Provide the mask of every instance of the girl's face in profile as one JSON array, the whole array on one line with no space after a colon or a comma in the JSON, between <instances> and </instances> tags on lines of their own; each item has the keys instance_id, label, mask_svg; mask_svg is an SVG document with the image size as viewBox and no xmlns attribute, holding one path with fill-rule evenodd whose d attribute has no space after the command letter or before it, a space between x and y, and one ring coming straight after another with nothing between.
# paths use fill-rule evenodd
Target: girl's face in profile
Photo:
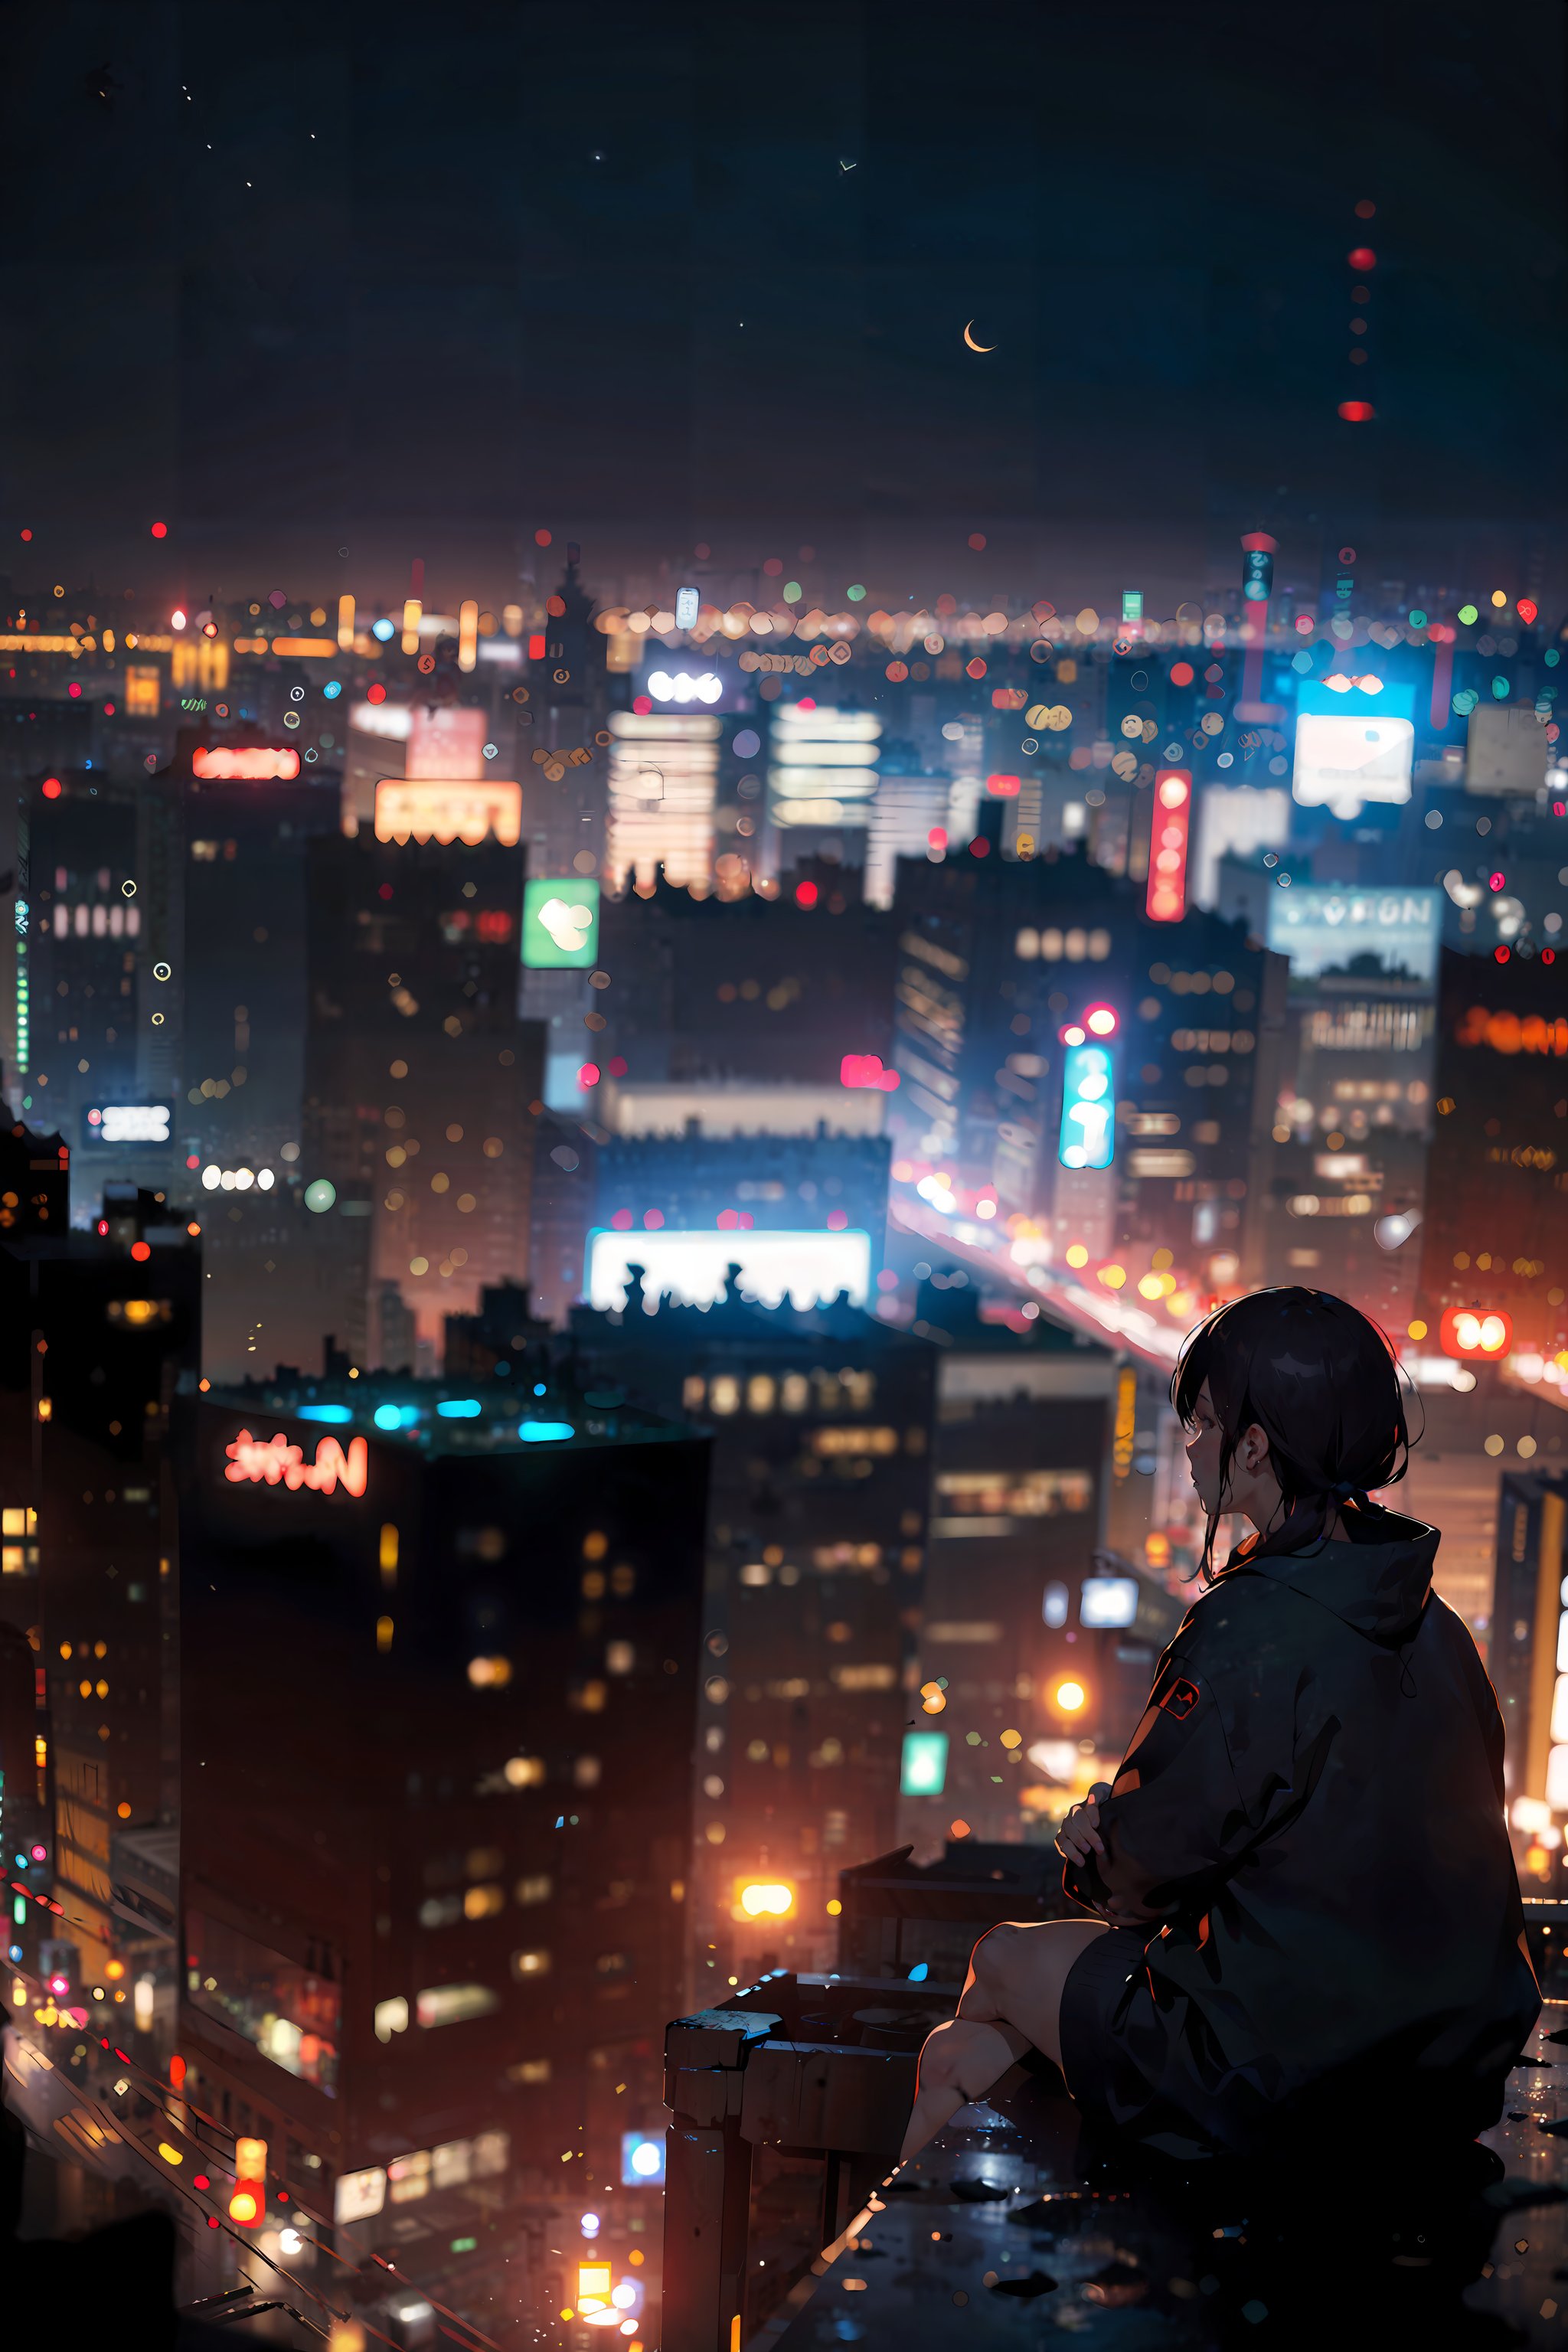
<instances>
[{"instance_id":1,"label":"girl's face in profile","mask_svg":"<svg viewBox=\"0 0 1568 2352\"><path fill-rule=\"evenodd\" d=\"M1194 1401L1193 1418L1187 1429L1186 1450L1193 1483L1204 1512L1212 1517L1221 1507L1220 1485L1222 1433L1206 1381Z\"/></svg>"}]
</instances>

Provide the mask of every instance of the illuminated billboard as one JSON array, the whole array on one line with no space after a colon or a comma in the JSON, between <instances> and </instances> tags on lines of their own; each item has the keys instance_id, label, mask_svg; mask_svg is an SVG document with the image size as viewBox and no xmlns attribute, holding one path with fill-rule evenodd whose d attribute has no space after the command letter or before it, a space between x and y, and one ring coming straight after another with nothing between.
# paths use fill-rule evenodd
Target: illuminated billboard
<instances>
[{"instance_id":1,"label":"illuminated billboard","mask_svg":"<svg viewBox=\"0 0 1568 2352\"><path fill-rule=\"evenodd\" d=\"M595 878L576 877L529 878L525 883L521 945L522 964L533 970L591 966L596 961L600 886Z\"/></svg>"},{"instance_id":2,"label":"illuminated billboard","mask_svg":"<svg viewBox=\"0 0 1568 2352\"><path fill-rule=\"evenodd\" d=\"M1146 903L1147 917L1155 921L1180 921L1185 910L1188 845L1192 803L1192 776L1188 770L1167 769L1157 772L1154 790Z\"/></svg>"},{"instance_id":3,"label":"illuminated billboard","mask_svg":"<svg viewBox=\"0 0 1568 2352\"><path fill-rule=\"evenodd\" d=\"M1435 982L1440 941L1442 894L1435 887L1386 890L1363 890L1303 884L1268 893L1268 946L1289 959L1292 987L1314 987L1334 981L1429 989Z\"/></svg>"},{"instance_id":4,"label":"illuminated billboard","mask_svg":"<svg viewBox=\"0 0 1568 2352\"><path fill-rule=\"evenodd\" d=\"M882 721L874 714L831 706L782 702L774 706L772 727L772 760L768 778L771 818L775 826L840 825L866 826L879 783L877 762Z\"/></svg>"},{"instance_id":5,"label":"illuminated billboard","mask_svg":"<svg viewBox=\"0 0 1568 2352\"><path fill-rule=\"evenodd\" d=\"M87 1108L83 1116L84 1139L89 1144L125 1147L166 1145L171 1139L173 1109L169 1103L107 1105Z\"/></svg>"},{"instance_id":6,"label":"illuminated billboard","mask_svg":"<svg viewBox=\"0 0 1568 2352\"><path fill-rule=\"evenodd\" d=\"M1327 807L1337 818L1352 819L1369 803L1405 804L1410 798L1415 735L1410 719L1375 711L1369 701L1365 709L1333 712L1303 711L1298 718L1292 792L1299 804ZM1366 698L1357 690L1353 699L1360 703Z\"/></svg>"},{"instance_id":7,"label":"illuminated billboard","mask_svg":"<svg viewBox=\"0 0 1568 2352\"><path fill-rule=\"evenodd\" d=\"M682 1305L710 1306L722 1296L730 1265L740 1265L740 1294L772 1308L788 1299L799 1310L828 1303L846 1292L852 1305L865 1307L871 1289L871 1241L868 1231L759 1230L619 1232L596 1229L589 1234L585 1286L590 1304L603 1310L623 1308L633 1265L643 1267L645 1295Z\"/></svg>"},{"instance_id":8,"label":"illuminated billboard","mask_svg":"<svg viewBox=\"0 0 1568 2352\"><path fill-rule=\"evenodd\" d=\"M1070 1169L1106 1169L1112 1163L1114 1145L1114 1104L1111 1053L1108 1045L1095 1038L1068 1045L1064 1065L1063 1100L1058 1150L1060 1164Z\"/></svg>"},{"instance_id":9,"label":"illuminated billboard","mask_svg":"<svg viewBox=\"0 0 1568 2352\"><path fill-rule=\"evenodd\" d=\"M300 772L300 754L293 748L219 746L196 748L193 756L193 774L197 780L265 781L296 779Z\"/></svg>"},{"instance_id":10,"label":"illuminated billboard","mask_svg":"<svg viewBox=\"0 0 1568 2352\"><path fill-rule=\"evenodd\" d=\"M375 787L374 830L377 840L398 843L435 841L445 845L457 839L474 846L490 836L504 846L515 845L521 837L521 790L516 781L479 780L381 779Z\"/></svg>"}]
</instances>

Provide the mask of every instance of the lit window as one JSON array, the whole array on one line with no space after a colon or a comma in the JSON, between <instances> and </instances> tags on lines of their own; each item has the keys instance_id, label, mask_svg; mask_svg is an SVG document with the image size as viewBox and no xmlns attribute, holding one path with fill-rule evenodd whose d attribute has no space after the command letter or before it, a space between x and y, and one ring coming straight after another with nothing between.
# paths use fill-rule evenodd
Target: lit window
<instances>
[{"instance_id":1,"label":"lit window","mask_svg":"<svg viewBox=\"0 0 1568 2352\"><path fill-rule=\"evenodd\" d=\"M452 1924L463 1916L463 1900L458 1895L450 1895L428 1897L420 1906L418 1916L420 1926L427 1929L436 1929Z\"/></svg>"},{"instance_id":2,"label":"lit window","mask_svg":"<svg viewBox=\"0 0 1568 2352\"><path fill-rule=\"evenodd\" d=\"M737 1411L740 1401L739 1381L728 1374L716 1377L710 1384L710 1408L715 1415L728 1415Z\"/></svg>"},{"instance_id":3,"label":"lit window","mask_svg":"<svg viewBox=\"0 0 1568 2352\"><path fill-rule=\"evenodd\" d=\"M546 2084L551 2080L552 2062L546 2057L517 2062L506 2069L507 2079L521 2085L537 2085Z\"/></svg>"},{"instance_id":4,"label":"lit window","mask_svg":"<svg viewBox=\"0 0 1568 2352\"><path fill-rule=\"evenodd\" d=\"M759 1414L770 1413L775 1409L776 1385L772 1376L765 1374L754 1374L748 1380L746 1389L746 1405L749 1412Z\"/></svg>"},{"instance_id":5,"label":"lit window","mask_svg":"<svg viewBox=\"0 0 1568 2352\"><path fill-rule=\"evenodd\" d=\"M424 2198L429 2192L431 2162L429 2150L419 2150L395 2159L386 2168L388 2200L394 2203L412 2201Z\"/></svg>"},{"instance_id":6,"label":"lit window","mask_svg":"<svg viewBox=\"0 0 1568 2352\"><path fill-rule=\"evenodd\" d=\"M417 2021L421 2028L429 2029L487 2015L500 2007L500 1996L487 1987L473 1983L442 1985L419 1991L415 1999Z\"/></svg>"},{"instance_id":7,"label":"lit window","mask_svg":"<svg viewBox=\"0 0 1568 2352\"><path fill-rule=\"evenodd\" d=\"M409 2011L406 1998L394 1997L375 2003L374 2014L374 2032L378 2040L387 2042L395 2034L406 2031L409 2021Z\"/></svg>"},{"instance_id":8,"label":"lit window","mask_svg":"<svg viewBox=\"0 0 1568 2352\"><path fill-rule=\"evenodd\" d=\"M531 1907L550 1900L552 1891L552 1879L549 1874L533 1874L519 1878L514 1886L514 1899L521 1907Z\"/></svg>"},{"instance_id":9,"label":"lit window","mask_svg":"<svg viewBox=\"0 0 1568 2352\"><path fill-rule=\"evenodd\" d=\"M632 1643L624 1640L613 1641L607 1645L605 1656L606 1672L613 1675L626 1675L632 1673L635 1662L635 1651Z\"/></svg>"},{"instance_id":10,"label":"lit window","mask_svg":"<svg viewBox=\"0 0 1568 2352\"><path fill-rule=\"evenodd\" d=\"M511 1974L520 1980L550 1973L552 1958L548 1948L531 1948L514 1951L510 1958Z\"/></svg>"},{"instance_id":11,"label":"lit window","mask_svg":"<svg viewBox=\"0 0 1568 2352\"><path fill-rule=\"evenodd\" d=\"M464 1895L462 1906L465 1917L473 1920L495 1915L503 1908L505 1899L503 1887L494 1883L470 1886Z\"/></svg>"}]
</instances>

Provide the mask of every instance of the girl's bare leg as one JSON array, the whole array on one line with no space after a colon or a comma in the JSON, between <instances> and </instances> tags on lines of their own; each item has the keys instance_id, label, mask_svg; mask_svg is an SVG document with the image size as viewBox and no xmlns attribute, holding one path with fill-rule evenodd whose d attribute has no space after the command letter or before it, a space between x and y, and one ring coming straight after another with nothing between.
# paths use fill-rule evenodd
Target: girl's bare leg
<instances>
[{"instance_id":1,"label":"girl's bare leg","mask_svg":"<svg viewBox=\"0 0 1568 2352\"><path fill-rule=\"evenodd\" d=\"M900 2152L900 2163L914 2155L940 2132L960 2107L986 2095L1028 2046L1026 2036L1007 2025L957 2018L932 2030L920 2053L917 2094Z\"/></svg>"},{"instance_id":2,"label":"girl's bare leg","mask_svg":"<svg viewBox=\"0 0 1568 2352\"><path fill-rule=\"evenodd\" d=\"M916 2099L900 2153L902 2162L926 2146L964 2104L985 2095L1028 2046L1061 2063L1059 2017L1062 1990L1070 1969L1089 1942L1106 1931L1105 1922L1085 1921L1006 1924L993 1929L975 1945L955 2020L933 2030L921 2051Z\"/></svg>"},{"instance_id":3,"label":"girl's bare leg","mask_svg":"<svg viewBox=\"0 0 1568 2352\"><path fill-rule=\"evenodd\" d=\"M988 1932L975 1945L957 2013L959 2020L1006 2022L1057 2064L1060 2064L1059 2013L1063 1989L1073 1965L1090 1942L1108 1931L1107 1922L1085 1920L1001 1924Z\"/></svg>"}]
</instances>

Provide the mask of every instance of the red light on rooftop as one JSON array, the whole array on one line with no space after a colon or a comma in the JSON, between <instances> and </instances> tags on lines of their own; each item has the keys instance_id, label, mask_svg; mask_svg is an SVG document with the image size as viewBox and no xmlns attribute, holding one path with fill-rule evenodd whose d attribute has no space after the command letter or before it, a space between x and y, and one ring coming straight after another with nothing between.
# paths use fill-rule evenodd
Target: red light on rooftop
<instances>
[{"instance_id":1,"label":"red light on rooftop","mask_svg":"<svg viewBox=\"0 0 1568 2352\"><path fill-rule=\"evenodd\" d=\"M803 908L809 909L816 905L819 896L818 886L810 880L804 880L796 886L795 893L796 903Z\"/></svg>"},{"instance_id":2,"label":"red light on rooftop","mask_svg":"<svg viewBox=\"0 0 1568 2352\"><path fill-rule=\"evenodd\" d=\"M143 1240L139 1240L132 1244L131 1255L133 1260L138 1263L144 1263L150 1259L152 1253L150 1245Z\"/></svg>"},{"instance_id":3,"label":"red light on rooftop","mask_svg":"<svg viewBox=\"0 0 1568 2352\"><path fill-rule=\"evenodd\" d=\"M541 529L534 533L535 543L542 548L550 546L552 542L552 534L548 530Z\"/></svg>"},{"instance_id":4,"label":"red light on rooftop","mask_svg":"<svg viewBox=\"0 0 1568 2352\"><path fill-rule=\"evenodd\" d=\"M367 700L373 704L381 704L386 700L386 688L379 682L374 682L367 688Z\"/></svg>"},{"instance_id":5,"label":"red light on rooftop","mask_svg":"<svg viewBox=\"0 0 1568 2352\"><path fill-rule=\"evenodd\" d=\"M168 527L166 523L162 521L154 521L151 526L151 534L154 539L161 540L167 536Z\"/></svg>"},{"instance_id":6,"label":"red light on rooftop","mask_svg":"<svg viewBox=\"0 0 1568 2352\"><path fill-rule=\"evenodd\" d=\"M1351 400L1339 404L1337 414L1342 420L1352 422L1372 421L1375 416L1375 409L1370 402Z\"/></svg>"},{"instance_id":7,"label":"red light on rooftop","mask_svg":"<svg viewBox=\"0 0 1568 2352\"><path fill-rule=\"evenodd\" d=\"M42 785L43 797L53 800L61 796L63 787L60 780L57 777L51 776L45 779Z\"/></svg>"},{"instance_id":8,"label":"red light on rooftop","mask_svg":"<svg viewBox=\"0 0 1568 2352\"><path fill-rule=\"evenodd\" d=\"M528 639L527 652L529 660L542 660L546 656L546 638L543 633L531 633Z\"/></svg>"},{"instance_id":9,"label":"red light on rooftop","mask_svg":"<svg viewBox=\"0 0 1568 2352\"><path fill-rule=\"evenodd\" d=\"M969 851L973 856L982 859L989 855L990 843L986 836L980 834L972 839L969 845Z\"/></svg>"},{"instance_id":10,"label":"red light on rooftop","mask_svg":"<svg viewBox=\"0 0 1568 2352\"><path fill-rule=\"evenodd\" d=\"M1347 256L1347 265L1359 273L1370 272L1376 268L1376 257L1374 249L1365 247L1358 247L1351 250Z\"/></svg>"}]
</instances>

